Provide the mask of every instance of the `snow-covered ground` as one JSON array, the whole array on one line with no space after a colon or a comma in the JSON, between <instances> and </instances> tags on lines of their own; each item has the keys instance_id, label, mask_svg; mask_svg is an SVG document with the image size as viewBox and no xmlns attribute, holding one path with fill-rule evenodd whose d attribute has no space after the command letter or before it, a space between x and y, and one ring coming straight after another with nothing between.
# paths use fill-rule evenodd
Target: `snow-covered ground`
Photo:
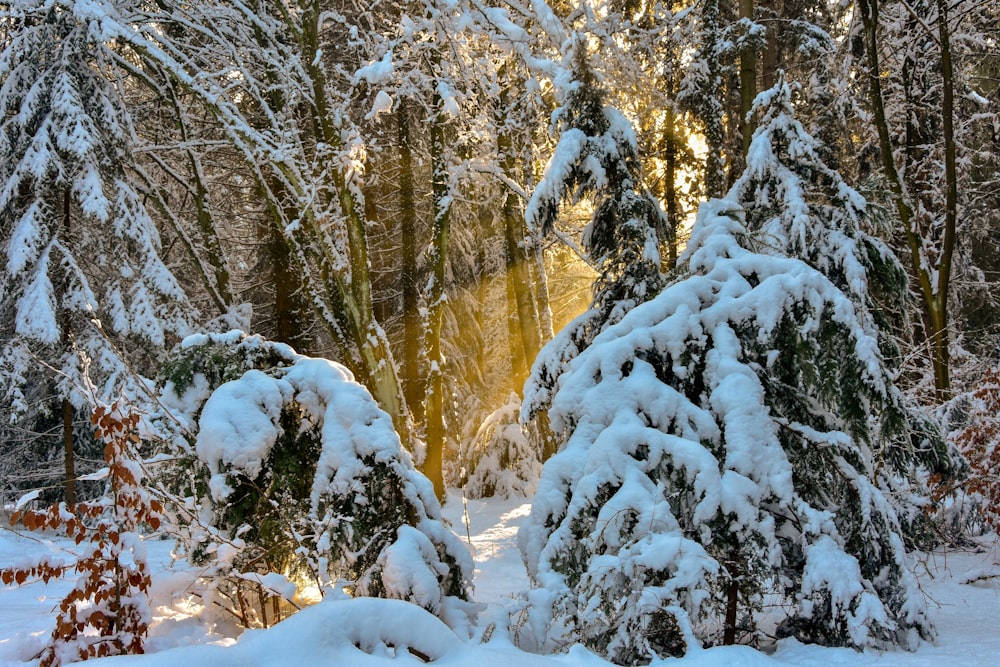
<instances>
[{"instance_id":1,"label":"snow-covered ground","mask_svg":"<svg viewBox=\"0 0 1000 667\"><path fill-rule=\"evenodd\" d=\"M306 609L269 630L254 630L234 639L232 627L206 619L199 601L186 593L192 574L183 564L171 565L171 541L147 539L154 582L154 618L145 655L105 659L115 665L209 667L247 667L251 665L332 665L354 667L423 664L423 660L399 645L406 645L441 667L484 665L491 667L605 667L609 664L578 646L559 656L537 656L517 650L506 633L507 619L519 609L515 594L529 585L516 546L516 531L527 515L530 506L522 501L468 501L466 514L461 495L452 493L444 512L463 541L470 535L475 557L476 600L486 605L471 639L458 636L431 615L408 603L379 600L329 600ZM991 543L976 552L940 552L919 557L915 567L940 635L936 643L923 643L916 652L859 652L802 645L793 641L781 641L773 653L766 654L747 647L721 647L693 652L681 660L664 661L678 667L782 667L847 665L865 667L983 666L1000 664L1000 546ZM69 589L68 581L0 588L0 666L31 664L51 629L56 604ZM24 562L34 554L71 548L69 541L20 535L0 527L0 567Z\"/></svg>"}]
</instances>

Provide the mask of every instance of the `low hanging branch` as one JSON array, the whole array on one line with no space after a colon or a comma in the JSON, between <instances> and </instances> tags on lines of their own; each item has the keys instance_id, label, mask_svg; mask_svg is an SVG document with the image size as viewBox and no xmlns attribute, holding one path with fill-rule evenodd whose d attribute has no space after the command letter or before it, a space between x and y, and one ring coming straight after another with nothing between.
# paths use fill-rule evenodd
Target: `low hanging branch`
<instances>
[{"instance_id":1,"label":"low hanging branch","mask_svg":"<svg viewBox=\"0 0 1000 667\"><path fill-rule=\"evenodd\" d=\"M73 570L81 575L75 586L61 602L49 644L40 655L40 667L52 667L87 658L141 653L151 617L148 601L150 574L139 530L145 525L154 530L160 526L162 507L142 486L143 474L135 447L139 441L136 431L139 415L116 403L108 407L98 407L92 417L96 435L105 442L104 455L109 471L109 493L101 499L69 506L62 502L43 511L15 512L11 523L21 522L29 530L51 529L74 539L78 545L88 543L75 564L56 563L44 558L27 567L0 569L0 579L5 584L22 584L30 579L47 582Z\"/></svg>"}]
</instances>

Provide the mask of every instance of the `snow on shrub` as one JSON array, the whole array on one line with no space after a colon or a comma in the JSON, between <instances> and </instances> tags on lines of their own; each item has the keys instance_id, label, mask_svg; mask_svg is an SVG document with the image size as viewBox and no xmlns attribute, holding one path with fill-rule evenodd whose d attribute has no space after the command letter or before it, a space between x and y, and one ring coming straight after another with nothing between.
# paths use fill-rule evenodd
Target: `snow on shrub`
<instances>
[{"instance_id":1,"label":"snow on shrub","mask_svg":"<svg viewBox=\"0 0 1000 667\"><path fill-rule=\"evenodd\" d=\"M198 425L193 444L180 441L178 450L187 449L186 469L175 471L173 485L186 500L191 557L197 563L211 563L232 582L247 581L247 573L275 573L295 582L318 584L322 590L341 584L354 595L407 599L453 622L461 622L459 601L467 598L472 569L471 557L459 540L441 521L440 508L429 481L414 468L410 456L402 447L391 420L346 368L334 362L297 355L289 347L237 332L225 334L191 337L183 342L164 391L164 404L178 414L178 422ZM254 622L240 585L228 590L230 609L245 623ZM282 585L264 586L272 593L281 593ZM250 580L268 584L258 576Z\"/></svg>"},{"instance_id":2,"label":"snow on shrub","mask_svg":"<svg viewBox=\"0 0 1000 667\"><path fill-rule=\"evenodd\" d=\"M949 407L951 417L961 423L949 436L969 464L969 476L960 486L945 479L936 479L939 521L949 524L959 533L980 532L1000 529L1000 370L988 369L973 389L954 398Z\"/></svg>"}]
</instances>

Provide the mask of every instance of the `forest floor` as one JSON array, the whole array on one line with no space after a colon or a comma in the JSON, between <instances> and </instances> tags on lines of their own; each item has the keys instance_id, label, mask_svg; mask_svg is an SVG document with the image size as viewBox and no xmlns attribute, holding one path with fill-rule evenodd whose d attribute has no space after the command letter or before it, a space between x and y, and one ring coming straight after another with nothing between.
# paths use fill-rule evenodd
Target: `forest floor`
<instances>
[{"instance_id":1,"label":"forest floor","mask_svg":"<svg viewBox=\"0 0 1000 667\"><path fill-rule=\"evenodd\" d=\"M470 639L461 638L420 608L402 603L378 600L330 600L306 609L268 630L247 631L237 638L235 627L208 613L190 592L194 573L187 565L171 561L172 542L152 537L146 540L153 577L153 621L145 655L108 659L112 665L210 667L247 667L251 665L331 665L355 667L423 664L421 659L406 651L396 651L393 643L419 647L419 652L441 667L477 666L502 667L606 667L610 664L577 646L562 654L542 657L517 650L504 629L519 608L516 594L529 586L516 544L516 532L531 507L522 500L469 500L466 511L460 493L452 492L444 511L456 532L471 543L475 559L475 599L485 606ZM915 568L939 634L935 643L924 642L916 651L864 652L803 645L786 639L765 652L742 646L693 650L683 659L662 661L672 667L785 667L830 666L889 667L991 666L1000 663L1000 545L994 538L975 550L917 554ZM32 664L53 627L56 606L72 583L63 581L0 588L0 666ZM17 533L0 526L0 567L15 565L47 552L62 553L73 548L71 541Z\"/></svg>"}]
</instances>

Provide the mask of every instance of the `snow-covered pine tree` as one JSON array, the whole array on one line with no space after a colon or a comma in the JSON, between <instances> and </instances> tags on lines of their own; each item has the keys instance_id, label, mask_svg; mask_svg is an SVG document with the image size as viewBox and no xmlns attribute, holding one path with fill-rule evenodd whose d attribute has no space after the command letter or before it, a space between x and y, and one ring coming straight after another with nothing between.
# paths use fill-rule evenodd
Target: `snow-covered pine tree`
<instances>
[{"instance_id":1,"label":"snow-covered pine tree","mask_svg":"<svg viewBox=\"0 0 1000 667\"><path fill-rule=\"evenodd\" d=\"M779 74L777 85L758 96L754 106L761 118L747 157L747 167L728 195L747 211L746 225L771 251L800 259L819 271L850 299L860 325L879 346L881 368L874 381L862 374L843 372L837 357L816 360L815 381L803 376L801 363L776 364L761 378L768 394L782 398L779 408L784 419L821 431L842 431L849 435L865 463L853 465L880 488L894 508L905 541L920 540L918 533L926 523L927 477L953 478L964 469L959 456L950 449L933 419L908 402L892 380L899 354L892 339L879 331L886 324L873 295L886 299L905 298L905 272L887 245L865 231L867 210L866 201L822 161L823 148L793 116L793 88ZM808 438L784 437L783 446L793 463L797 492L814 506L838 505L842 508L835 520L845 543L854 547L865 577L875 580L879 575L874 554L885 550L868 523L843 509L856 503L851 490L837 502L829 487L836 486L826 473L826 455L816 459ZM816 619L791 616L784 630L823 640L835 633L830 627L816 627ZM832 400L839 392L865 397L857 401Z\"/></svg>"},{"instance_id":2,"label":"snow-covered pine tree","mask_svg":"<svg viewBox=\"0 0 1000 667\"><path fill-rule=\"evenodd\" d=\"M532 512L519 537L530 578L546 593L533 595L551 628L559 628L618 663L633 664L684 651L689 642L735 641L738 629L751 629L765 593L781 594L790 606L779 632L810 641L851 647L913 645L933 632L906 557L897 514L877 483L886 473L884 443L900 434L899 399L879 348L878 334L866 305L870 247L856 227L864 202L816 158L806 135L787 112L788 87L783 84L760 98L766 112L749 151L748 171L726 199L703 203L673 283L605 330L563 369L548 412L555 430L566 435L562 450L545 464ZM820 243L823 257L811 254ZM683 631L690 620L694 636Z\"/></svg>"},{"instance_id":3,"label":"snow-covered pine tree","mask_svg":"<svg viewBox=\"0 0 1000 667\"><path fill-rule=\"evenodd\" d=\"M794 116L793 87L780 72L775 86L757 97L753 110L759 117L760 130L754 134L744 171L727 196L746 211L746 227L774 252L801 259L823 274L850 298L866 331L877 340L885 364L891 372L900 355L892 337L879 333L892 327L876 302L905 300L906 271L885 243L865 231L868 224L867 202L823 161L824 148ZM958 455L950 450L934 420L908 401L892 383L886 383L885 395L880 398L874 423L870 412L838 413L838 417L850 426L849 432L866 445L874 462L873 475L895 506L908 541L921 541L929 519L924 505L930 492L923 484L930 474L949 480L963 469ZM799 394L800 403L789 401L784 415L805 424L815 409L815 399ZM793 387L800 386L793 374L781 380ZM800 474L803 481L816 471L803 470ZM841 385L841 391L861 391L849 385Z\"/></svg>"},{"instance_id":4,"label":"snow-covered pine tree","mask_svg":"<svg viewBox=\"0 0 1000 667\"><path fill-rule=\"evenodd\" d=\"M170 487L188 503L178 506L191 559L210 568L217 584L227 579L237 600L245 581L263 585L269 594L287 596L287 579L346 587L353 595L405 599L461 625L472 572L471 557L456 535L444 526L433 487L415 468L393 427L391 418L341 364L296 354L290 347L236 331L224 334L197 335L185 339L167 365L161 403L171 412L159 423L183 464L171 472ZM233 609L245 623L254 622L253 614Z\"/></svg>"},{"instance_id":5,"label":"snow-covered pine tree","mask_svg":"<svg viewBox=\"0 0 1000 667\"><path fill-rule=\"evenodd\" d=\"M541 469L540 453L534 444L542 437L531 429L537 428L536 422L526 425L519 424L521 401L519 396L513 392L509 395L506 403L487 416L473 438L464 446L459 456L462 465L461 484L466 495L471 498L497 497L504 498L533 496Z\"/></svg>"},{"instance_id":6,"label":"snow-covered pine tree","mask_svg":"<svg viewBox=\"0 0 1000 667\"><path fill-rule=\"evenodd\" d=\"M0 276L0 336L5 341L0 357L0 389L6 418L32 411L29 397L34 386L51 384L69 422L87 401L83 389L92 379L98 394L116 394L131 381L120 353L139 352L129 341L143 341L141 355L154 359L173 334L185 331L185 295L161 259L159 236L129 177L133 128L123 97L122 62L109 35L121 29L115 3L38 2L5 4L0 13L6 36L0 60L0 155L0 238L6 257Z\"/></svg>"},{"instance_id":7,"label":"snow-covered pine tree","mask_svg":"<svg viewBox=\"0 0 1000 667\"><path fill-rule=\"evenodd\" d=\"M589 345L600 331L617 321L632 308L655 295L663 285L660 248L668 230L656 200L643 191L635 135L630 123L617 109L605 105L605 90L588 60L585 35L578 34L569 40L564 60L566 80L560 82L565 100L553 117L561 128L560 139L528 204L525 213L530 228L540 229L543 234L552 233L563 202L575 204L589 197L593 206L592 218L583 231L582 246L600 274L595 283L592 307L574 320L545 348L548 352L538 357L525 392L523 412L528 417L547 407L549 393L564 363Z\"/></svg>"}]
</instances>

